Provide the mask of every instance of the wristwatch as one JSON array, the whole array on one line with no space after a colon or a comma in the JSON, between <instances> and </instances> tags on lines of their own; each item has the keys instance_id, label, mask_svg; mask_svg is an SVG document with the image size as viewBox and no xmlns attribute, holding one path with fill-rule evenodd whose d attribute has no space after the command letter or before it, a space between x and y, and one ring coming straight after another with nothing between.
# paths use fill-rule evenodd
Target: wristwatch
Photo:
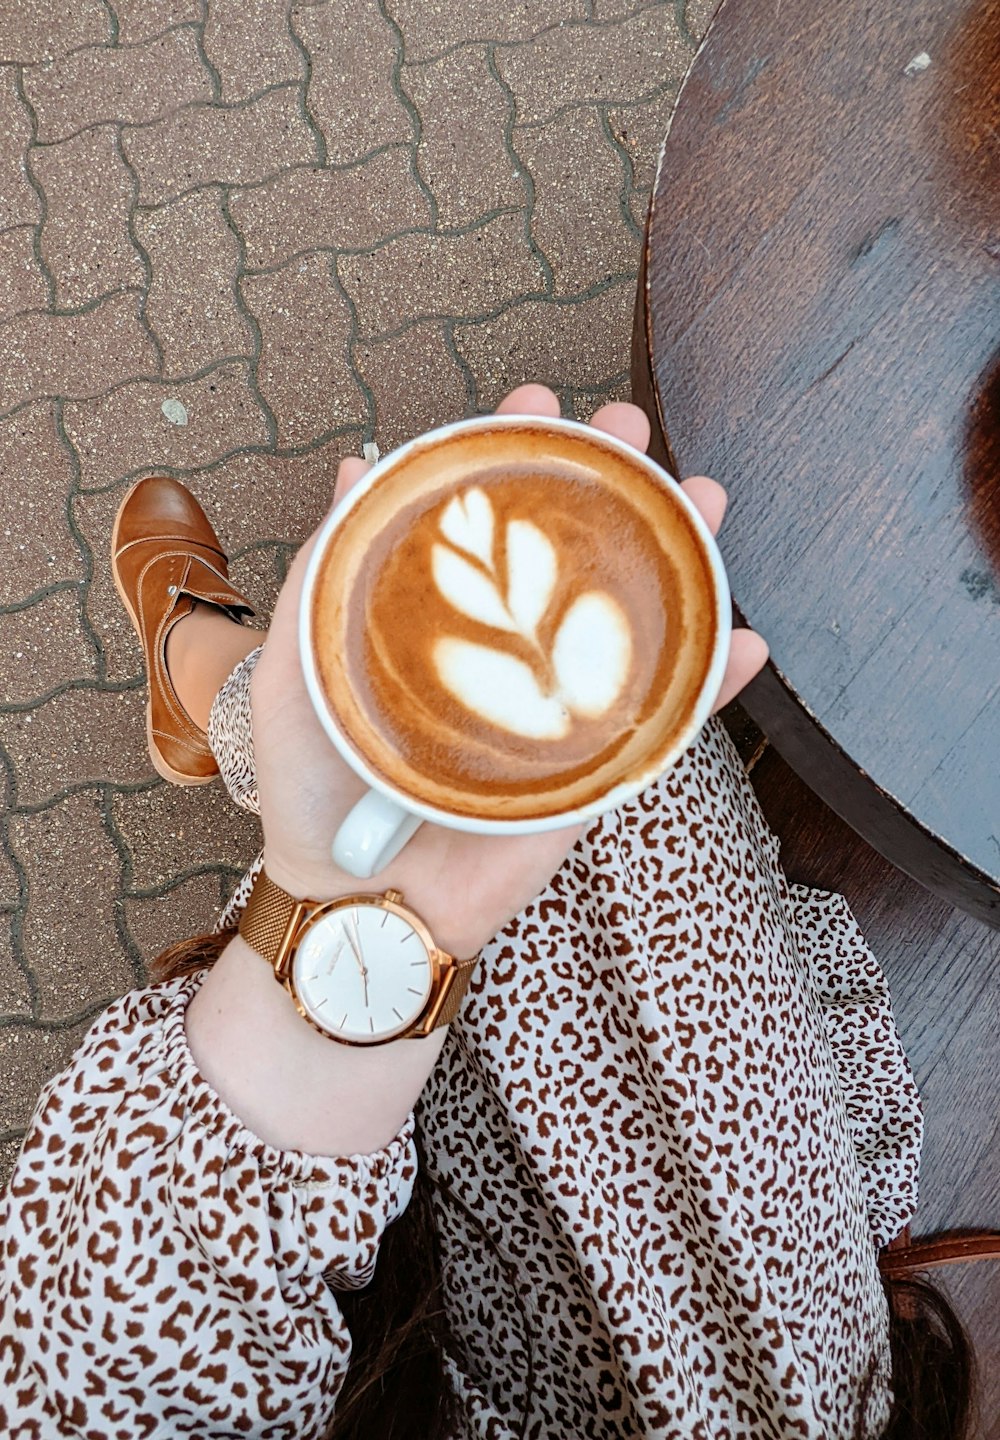
<instances>
[{"instance_id":1,"label":"wristwatch","mask_svg":"<svg viewBox=\"0 0 1000 1440\"><path fill-rule=\"evenodd\" d=\"M455 1018L477 958L460 962L437 947L426 924L403 904L402 892L391 889L380 895L351 895L325 903L293 897L260 871L238 927L246 942L272 966L277 980L285 987L303 1018L328 1038L350 1045L369 1046L400 1039L425 1037Z\"/></svg>"}]
</instances>

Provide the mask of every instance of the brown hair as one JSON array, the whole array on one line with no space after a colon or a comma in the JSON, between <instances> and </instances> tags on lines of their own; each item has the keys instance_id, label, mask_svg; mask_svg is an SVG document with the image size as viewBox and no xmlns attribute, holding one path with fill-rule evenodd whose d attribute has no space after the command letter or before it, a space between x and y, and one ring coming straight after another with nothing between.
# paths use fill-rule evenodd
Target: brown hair
<instances>
[{"instance_id":1,"label":"brown hair","mask_svg":"<svg viewBox=\"0 0 1000 1440\"><path fill-rule=\"evenodd\" d=\"M362 1291L337 1291L337 1300L352 1338L352 1360L325 1440L447 1440L456 1433L455 1403L445 1367L450 1341L441 1283L438 1243L428 1177L418 1133L419 1168L411 1202L402 1216L384 1232L375 1278ZM894 1397L890 1421L877 1440L968 1440L974 1415L975 1366L972 1347L964 1327L945 1296L921 1276L882 1277L890 1309L890 1340ZM175 944L150 964L152 980L174 979L212 965L236 931L232 928ZM873 1440L867 1419L878 1370L873 1365L861 1394L858 1426L853 1440Z\"/></svg>"},{"instance_id":2,"label":"brown hair","mask_svg":"<svg viewBox=\"0 0 1000 1440\"><path fill-rule=\"evenodd\" d=\"M968 1440L975 1412L975 1365L973 1348L961 1321L945 1296L924 1277L916 1274L907 1276L881 1276L890 1307L890 1342L894 1401L888 1425L878 1440ZM871 1372L862 1399L862 1421L870 1396L875 1375ZM861 1424L858 1440L871 1433Z\"/></svg>"}]
</instances>

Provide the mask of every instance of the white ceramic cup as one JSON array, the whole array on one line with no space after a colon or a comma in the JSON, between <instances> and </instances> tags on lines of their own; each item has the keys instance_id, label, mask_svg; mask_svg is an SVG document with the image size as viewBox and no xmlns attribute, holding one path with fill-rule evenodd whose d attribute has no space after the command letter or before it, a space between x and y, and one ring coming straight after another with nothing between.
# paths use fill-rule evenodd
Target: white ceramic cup
<instances>
[{"instance_id":1,"label":"white ceramic cup","mask_svg":"<svg viewBox=\"0 0 1000 1440\"><path fill-rule=\"evenodd\" d=\"M594 818L632 798L666 771L696 738L709 715L721 685L729 653L731 625L730 592L722 559L708 527L676 481L645 455L620 440L576 422L531 416L486 416L454 423L420 436L384 456L331 512L320 532L305 575L299 616L299 634L301 661L309 694L325 731L348 765L371 788L345 817L332 842L334 863L355 877L368 879L386 868L424 821L477 834L529 834L565 827ZM662 485L672 488L676 503L686 512L707 560L714 587L718 623L706 676L687 724L669 747L650 755L648 767L580 808L539 818L497 820L453 814L403 794L370 768L365 758L341 730L324 694L315 662L311 620L314 587L331 537L363 495L393 470L406 463L418 448L432 447L459 433L515 428L523 432L525 426L583 436L620 455Z\"/></svg>"}]
</instances>

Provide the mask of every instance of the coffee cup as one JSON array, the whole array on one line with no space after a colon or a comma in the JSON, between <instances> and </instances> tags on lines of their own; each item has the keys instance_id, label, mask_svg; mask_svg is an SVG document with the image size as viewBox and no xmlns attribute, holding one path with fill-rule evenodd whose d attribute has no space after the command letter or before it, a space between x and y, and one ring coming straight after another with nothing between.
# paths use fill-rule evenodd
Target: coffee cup
<instances>
[{"instance_id":1,"label":"coffee cup","mask_svg":"<svg viewBox=\"0 0 1000 1440\"><path fill-rule=\"evenodd\" d=\"M387 455L336 505L319 533L304 580L299 627L301 659L310 698L332 743L369 790L342 822L332 844L336 864L365 879L385 868L424 821L479 834L531 834L589 820L633 797L671 766L698 736L722 683L730 641L730 597L723 563L708 528L677 482L646 456L623 442L575 421L504 415L461 421L420 436Z\"/></svg>"}]
</instances>

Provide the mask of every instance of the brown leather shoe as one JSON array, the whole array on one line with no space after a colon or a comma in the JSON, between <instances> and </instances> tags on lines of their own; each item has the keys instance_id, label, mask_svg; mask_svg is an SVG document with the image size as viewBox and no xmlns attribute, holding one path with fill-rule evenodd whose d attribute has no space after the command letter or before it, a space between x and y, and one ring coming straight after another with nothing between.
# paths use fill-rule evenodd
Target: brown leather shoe
<instances>
[{"instance_id":1,"label":"brown leather shoe","mask_svg":"<svg viewBox=\"0 0 1000 1440\"><path fill-rule=\"evenodd\" d=\"M165 662L166 639L174 623L191 613L197 600L217 605L236 620L255 613L246 599L229 584L227 558L200 504L182 484L168 477L152 477L137 482L124 497L117 514L112 535L112 571L115 585L143 646L148 680L147 731L150 756L157 773L173 783L186 786L209 783L219 771L204 733L190 719L176 695Z\"/></svg>"}]
</instances>

